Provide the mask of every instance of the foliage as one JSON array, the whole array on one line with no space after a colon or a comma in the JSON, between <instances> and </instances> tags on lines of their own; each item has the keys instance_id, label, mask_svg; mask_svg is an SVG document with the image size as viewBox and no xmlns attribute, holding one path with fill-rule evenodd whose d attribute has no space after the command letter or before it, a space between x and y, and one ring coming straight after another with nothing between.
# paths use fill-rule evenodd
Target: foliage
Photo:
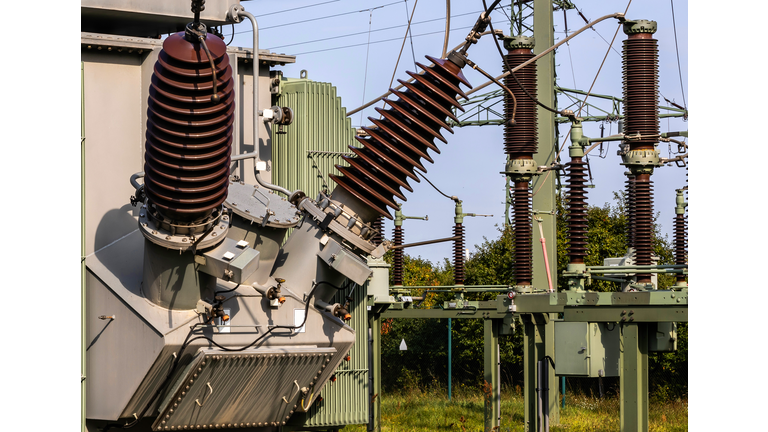
<instances>
[{"instance_id":1,"label":"foliage","mask_svg":"<svg viewBox=\"0 0 768 432\"><path fill-rule=\"evenodd\" d=\"M383 384L386 391L414 388L445 389L447 385L448 339L447 320L411 319L386 319L382 324L382 350ZM498 229L499 237L494 240L485 239L465 264L465 285L507 285L515 283L514 266L514 230L508 226ZM626 253L624 199L622 193L616 193L614 205L592 206L587 208L588 230L588 244L587 265L602 265L605 258L622 256ZM452 387L480 389L483 383L483 319L453 319L452 324ZM650 385L653 396L664 400L687 398L687 324L678 325L678 350L673 353L652 353L649 357L649 371L652 378ZM447 259L437 266L419 257L415 258L404 254L404 286L444 286L453 284L453 266ZM517 326L512 336L502 336L500 340L502 383L511 386L522 386L523 376L522 364L523 342L522 326ZM557 258L558 274L567 267L567 227L563 196L557 196ZM674 264L673 247L656 226L653 245L660 264ZM425 298L419 307L438 308L445 301L453 298L454 293L425 293L414 290L411 295ZM614 282L593 280L587 288L596 291L616 291L620 287ZM472 300L491 300L497 293L479 294L465 294L465 298ZM664 289L675 283L673 276L659 275L659 288ZM558 289L566 288L565 278L558 278ZM406 340L408 351L399 351L401 340ZM384 258L391 264L392 256L390 251Z\"/></svg>"}]
</instances>

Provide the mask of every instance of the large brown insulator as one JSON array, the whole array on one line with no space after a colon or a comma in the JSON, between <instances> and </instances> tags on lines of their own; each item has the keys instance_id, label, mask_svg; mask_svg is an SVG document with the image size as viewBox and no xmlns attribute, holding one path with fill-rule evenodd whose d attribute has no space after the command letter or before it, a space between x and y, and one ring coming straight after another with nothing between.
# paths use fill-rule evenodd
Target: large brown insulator
<instances>
[{"instance_id":1,"label":"large brown insulator","mask_svg":"<svg viewBox=\"0 0 768 432\"><path fill-rule=\"evenodd\" d=\"M654 145L658 142L659 130L658 85L658 47L650 28L643 27L642 23L653 23L652 31L655 31L655 23L648 21L637 21L635 25L629 27L625 26L625 30L630 36L624 41L623 52L623 87L624 109L624 134L628 136L640 134L642 138L629 140L630 150L654 150Z\"/></svg>"},{"instance_id":2,"label":"large brown insulator","mask_svg":"<svg viewBox=\"0 0 768 432\"><path fill-rule=\"evenodd\" d=\"M568 219L567 223L569 242L569 262L583 264L587 254L587 235L588 229L586 205L586 198L587 192L585 188L587 166L581 157L573 157L571 161L565 166L568 173L567 181L568 185Z\"/></svg>"},{"instance_id":3,"label":"large brown insulator","mask_svg":"<svg viewBox=\"0 0 768 432\"><path fill-rule=\"evenodd\" d=\"M458 66L454 62L426 56L435 66L428 67L417 63L425 72L421 74L407 72L416 80L412 83L397 80L407 88L403 91L393 91L399 100L384 99L389 109L376 108L383 119L367 118L377 126L372 128L362 128L370 135L364 138L356 137L363 147L350 147L355 156L343 158L350 166L336 166L341 176L330 175L338 185L383 216L393 219L386 207L398 208L395 197L406 200L400 188L412 191L407 179L419 182L415 169L426 172L421 160L434 161L428 154L429 149L441 153L434 143L434 139L447 142L440 132L441 127L453 133L446 121L446 117L459 121L451 112L451 107L462 109L456 98L457 94L466 97L459 84L471 87Z\"/></svg>"},{"instance_id":4,"label":"large brown insulator","mask_svg":"<svg viewBox=\"0 0 768 432\"><path fill-rule=\"evenodd\" d=\"M454 257L454 283L457 285L463 285L465 276L464 271L464 231L463 224L459 223L456 223L453 231L454 237L459 236L461 238L454 240L454 249L453 253Z\"/></svg>"},{"instance_id":5,"label":"large brown insulator","mask_svg":"<svg viewBox=\"0 0 768 432\"><path fill-rule=\"evenodd\" d=\"M149 92L145 160L145 191L150 204L171 221L194 222L203 220L225 201L227 193L234 115L234 82L225 43L216 36L208 35L206 41L216 72L216 93L220 101L212 102L214 91L213 73L208 55L200 42L189 42L181 32L167 38L156 62Z\"/></svg>"},{"instance_id":6,"label":"large brown insulator","mask_svg":"<svg viewBox=\"0 0 768 432\"><path fill-rule=\"evenodd\" d=\"M528 187L528 182L516 182L513 194L514 222L513 226L515 233L515 275L517 285L531 285L532 279L532 236L531 203L531 193Z\"/></svg>"},{"instance_id":7,"label":"large brown insulator","mask_svg":"<svg viewBox=\"0 0 768 432\"><path fill-rule=\"evenodd\" d=\"M629 37L624 41L623 58L624 133L629 147L625 163L635 177L630 183L634 190L633 203L630 213L630 237L635 250L635 265L651 265L653 248L653 201L651 175L658 158L655 146L659 138L658 97L658 46L653 34L656 30L656 23L652 21L637 20L624 22L624 31ZM651 283L651 273L638 273L637 283Z\"/></svg>"},{"instance_id":8,"label":"large brown insulator","mask_svg":"<svg viewBox=\"0 0 768 432\"><path fill-rule=\"evenodd\" d=\"M627 178L626 183L626 201L625 205L626 225L626 242L628 248L635 248L634 241L635 235L634 231L635 215L635 200L634 175L630 172L626 172Z\"/></svg>"},{"instance_id":9,"label":"large brown insulator","mask_svg":"<svg viewBox=\"0 0 768 432\"><path fill-rule=\"evenodd\" d=\"M512 159L520 157L531 158L537 151L538 134L537 121L537 107L535 101L529 98L513 78L509 75L505 80L505 86L509 88L514 95L517 102L514 125L504 124L504 139L505 151ZM537 83L536 64L534 62L515 72L515 76L531 95L537 95ZM506 63L513 68L534 57L531 49L526 46L525 48L517 48L511 49L506 57L507 61L502 67L506 73ZM511 96L505 92L504 100L505 118L512 119L513 103Z\"/></svg>"},{"instance_id":10,"label":"large brown insulator","mask_svg":"<svg viewBox=\"0 0 768 432\"><path fill-rule=\"evenodd\" d=\"M403 249L399 248L393 250L393 285L403 285ZM404 234L402 226L395 226L393 233L393 245L398 246L403 244Z\"/></svg>"},{"instance_id":11,"label":"large brown insulator","mask_svg":"<svg viewBox=\"0 0 768 432\"><path fill-rule=\"evenodd\" d=\"M674 234L675 238L675 265L687 265L687 220L685 214L677 214L675 218ZM676 278L678 282L684 282L686 279L686 275L682 274L678 274Z\"/></svg>"},{"instance_id":12,"label":"large brown insulator","mask_svg":"<svg viewBox=\"0 0 768 432\"><path fill-rule=\"evenodd\" d=\"M635 258L635 265L652 265L653 239L653 187L650 178L651 174L639 174L634 181L635 198L634 213L634 236ZM637 283L651 283L651 274L647 274L637 274Z\"/></svg>"}]
</instances>

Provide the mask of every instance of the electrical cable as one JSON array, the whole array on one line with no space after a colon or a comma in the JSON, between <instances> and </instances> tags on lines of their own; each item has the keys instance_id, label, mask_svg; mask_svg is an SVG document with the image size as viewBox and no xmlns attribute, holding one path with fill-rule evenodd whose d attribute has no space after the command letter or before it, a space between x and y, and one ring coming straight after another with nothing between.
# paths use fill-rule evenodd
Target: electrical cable
<instances>
[{"instance_id":1,"label":"electrical cable","mask_svg":"<svg viewBox=\"0 0 768 432\"><path fill-rule=\"evenodd\" d=\"M450 0L446 0L446 25L444 41L442 54L441 58L446 58L447 54L447 48L449 39L450 29Z\"/></svg>"},{"instance_id":2,"label":"electrical cable","mask_svg":"<svg viewBox=\"0 0 768 432\"><path fill-rule=\"evenodd\" d=\"M498 42L497 38L493 37L494 43L505 65L507 70L523 92L533 101L538 105L543 108L547 110L556 114L560 114L560 112L549 107L540 102L538 99L531 95L518 79L512 70L505 55L504 55ZM490 15L490 12L486 6L485 0L483 0L483 4L486 9L486 13ZM494 30L491 22L489 20L489 26L491 30L492 34L494 34ZM497 82L497 79L490 78L495 82ZM565 40L567 41L567 37Z\"/></svg>"},{"instance_id":3,"label":"electrical cable","mask_svg":"<svg viewBox=\"0 0 768 432\"><path fill-rule=\"evenodd\" d=\"M233 41L235 33L234 30L234 24L231 24L232 33L231 36L230 41L225 45L228 46L233 42Z\"/></svg>"},{"instance_id":4,"label":"electrical cable","mask_svg":"<svg viewBox=\"0 0 768 432\"><path fill-rule=\"evenodd\" d=\"M255 15L255 17L258 17L274 15L291 11L309 8L326 4L341 1L339 0L329 0L331 1L327 1L319 3L308 5L298 7L274 12L267 13L259 15Z\"/></svg>"},{"instance_id":5,"label":"electrical cable","mask_svg":"<svg viewBox=\"0 0 768 432\"><path fill-rule=\"evenodd\" d=\"M512 70L504 73L496 77L497 80L504 78L514 72L521 69L543 57L592 26L609 18L619 18L623 19L624 15L623 13L614 13L612 14L606 15L599 18L587 25L574 32L569 36L560 41L523 63L517 66ZM486 87L492 83L490 80L464 93L468 96ZM491 32L486 32L482 35L490 33Z\"/></svg>"},{"instance_id":6,"label":"electrical cable","mask_svg":"<svg viewBox=\"0 0 768 432\"><path fill-rule=\"evenodd\" d=\"M216 291L214 292L214 296L217 296L218 294L222 294L231 292L236 290L241 284L239 282L234 288L227 290L220 291Z\"/></svg>"},{"instance_id":7,"label":"electrical cable","mask_svg":"<svg viewBox=\"0 0 768 432\"><path fill-rule=\"evenodd\" d=\"M364 77L363 92L362 100L365 101L365 93L367 82L367 75L369 55L370 43L370 31L372 23L372 15L373 11L371 8L369 16L369 28L367 46L366 53L366 57ZM360 124L362 124L362 119L363 113L361 112Z\"/></svg>"},{"instance_id":8,"label":"electrical cable","mask_svg":"<svg viewBox=\"0 0 768 432\"><path fill-rule=\"evenodd\" d=\"M478 71L485 76L490 79L509 94L511 96L513 103L512 115L508 121L510 125L515 125L515 120L517 108L517 101L515 96L513 92L505 85L494 78L494 77L483 70L472 61L466 58L467 65ZM505 59L505 63L509 70L509 66ZM514 77L514 73L512 76ZM523 88L521 84L521 88Z\"/></svg>"},{"instance_id":9,"label":"electrical cable","mask_svg":"<svg viewBox=\"0 0 768 432\"><path fill-rule=\"evenodd\" d=\"M372 100L365 104L350 111L346 113L347 117L351 116L359 111L369 107L388 95L392 94L391 90L385 93L379 97ZM464 44L462 41L462 43L453 48L454 51L462 47ZM488 31L477 35L478 37L486 35L491 33ZM392 90L398 90L405 86L402 84ZM410 83L416 79L412 77L405 82ZM433 66L435 64L431 64L427 67ZM459 28L454 30L460 30Z\"/></svg>"},{"instance_id":10,"label":"electrical cable","mask_svg":"<svg viewBox=\"0 0 768 432\"><path fill-rule=\"evenodd\" d=\"M619 23L615 32L614 36L599 68L587 93L583 100L578 112L576 115L578 117L581 113L583 108L586 104L587 99L589 97L599 75L610 51L620 28L621 28L622 24L623 23ZM565 147L565 143L568 139L570 135L570 129L565 137L560 149L556 155L553 163L560 159L560 155ZM629 0L628 4L625 10L624 15L627 12L631 4L632 0Z\"/></svg>"},{"instance_id":11,"label":"electrical cable","mask_svg":"<svg viewBox=\"0 0 768 432\"><path fill-rule=\"evenodd\" d=\"M344 46L331 48L305 52L290 54L296 56L329 51L367 45L367 43L360 43ZM443 30L442 30L414 35L411 37L417 37L436 34L443 33ZM370 44L374 44L399 40L402 39L398 37L394 38L370 42ZM453 30L462 30L472 28L472 26L468 26L455 29ZM381 99L378 98L371 103L372 104L377 102ZM347 113L347 117L348 116L357 112L357 110L351 113ZM395 88L397 89L401 87Z\"/></svg>"},{"instance_id":12,"label":"electrical cable","mask_svg":"<svg viewBox=\"0 0 768 432\"><path fill-rule=\"evenodd\" d=\"M272 50L287 47L318 42L330 40L334 40L348 37L357 36L369 33L366 31L358 32L318 39L271 47L265 49ZM441 18L438 18L415 22L411 23L411 27L421 24L445 20L446 16ZM376 29L371 30L372 33L404 27L407 25L398 25ZM452 16L449 18L456 18L471 15L475 15L483 11L476 11ZM498 8L503 10L505 8Z\"/></svg>"},{"instance_id":13,"label":"electrical cable","mask_svg":"<svg viewBox=\"0 0 768 432\"><path fill-rule=\"evenodd\" d=\"M680 61L679 51L677 37L673 0L670 0L672 12L673 28L675 40L675 44L677 56L677 60L679 73L681 88L684 103L683 105L687 111L687 105L683 85L682 75Z\"/></svg>"},{"instance_id":14,"label":"electrical cable","mask_svg":"<svg viewBox=\"0 0 768 432\"><path fill-rule=\"evenodd\" d=\"M404 0L394 2L366 9L358 10L337 14L314 18L305 20L282 24L277 25L269 27L260 28L259 31L276 28L281 28L292 25L318 21L321 20L331 18L363 12L381 8L389 6L399 3ZM237 32L236 34L242 34L254 31L252 30L245 30L241 32Z\"/></svg>"},{"instance_id":15,"label":"electrical cable","mask_svg":"<svg viewBox=\"0 0 768 432\"><path fill-rule=\"evenodd\" d=\"M414 70L417 70L417 68L415 56L415 51L413 43L412 31L408 30L407 34L409 35L410 44L412 53L412 58L414 65ZM406 17L408 17L408 11L407 0L405 0L404 6L405 6ZM411 25L410 20L409 22L409 28Z\"/></svg>"},{"instance_id":16,"label":"electrical cable","mask_svg":"<svg viewBox=\"0 0 768 432\"><path fill-rule=\"evenodd\" d=\"M406 32L404 36L393 73L388 88L391 87L395 77L403 49L404 47L410 31L411 22L414 15L416 7L418 3L418 0L415 0L407 25ZM363 102L365 99L363 96ZM361 119L361 125L362 123L362 117Z\"/></svg>"},{"instance_id":17,"label":"electrical cable","mask_svg":"<svg viewBox=\"0 0 768 432\"><path fill-rule=\"evenodd\" d=\"M431 186L443 196L452 200L458 199L454 196L449 196L445 194L441 191L431 182L420 172L416 170L416 173L429 183Z\"/></svg>"}]
</instances>

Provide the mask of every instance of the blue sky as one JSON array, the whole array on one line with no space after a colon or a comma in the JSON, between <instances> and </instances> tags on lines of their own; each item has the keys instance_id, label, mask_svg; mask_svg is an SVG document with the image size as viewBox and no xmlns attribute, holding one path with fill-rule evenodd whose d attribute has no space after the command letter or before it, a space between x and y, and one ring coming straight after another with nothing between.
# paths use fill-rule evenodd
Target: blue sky
<instances>
[{"instance_id":1,"label":"blue sky","mask_svg":"<svg viewBox=\"0 0 768 432\"><path fill-rule=\"evenodd\" d=\"M286 76L298 77L301 70L306 70L310 79L334 84L343 104L349 111L386 92L390 85L408 20L416 1L370 0L297 0L278 2L244 2L245 9L257 16L260 28L260 47L274 52L297 55L296 63L280 67ZM465 220L466 244L470 251L485 238L497 238L497 226L503 225L504 205L504 177L498 173L505 168L501 126L455 128L455 134L445 133L449 144L439 144L442 153L434 156L435 164L427 164L427 178L445 193L462 198L465 213L493 214L494 218L469 218ZM628 19L650 19L658 22L660 93L683 106L683 91L688 97L688 30L687 1L674 1L682 82L682 90L675 46L670 1L634 0L627 13ZM617 28L617 21L612 19L596 24L595 31L587 30L556 51L558 83L567 88L589 89ZM424 55L441 56L445 25L445 0L418 0L412 20L412 38L406 41L394 79L408 79L406 71L418 70L413 63L429 64ZM420 216L429 215L429 221L405 221L406 243L450 236L453 224L454 204L423 182L412 184L414 192L408 194L402 209L406 215ZM602 160L595 151L590 161L595 188L589 190L589 204L601 206L613 200L613 192L623 188L625 170L616 154L617 143L606 145ZM685 186L685 169L664 167L654 173L655 211L660 212L661 231L671 237L676 189ZM593 88L594 93L621 97L621 45L626 36L620 31ZM457 45L464 39L483 7L481 0L452 2L449 48ZM469 50L469 57L493 76L501 75L501 60L491 38L485 37ZM581 1L573 3L591 21L603 15L626 10L627 2ZM450 256L451 243L412 248L407 252L437 263ZM232 45L250 47L253 42L248 21L235 26ZM687 130L687 121L661 120L661 132ZM509 18L499 10L492 14L494 27L510 33ZM566 12L569 33L585 24L575 9ZM369 125L367 117L376 114L372 107L350 117L354 126ZM565 37L565 24L562 10L554 14L556 41ZM465 67L464 74L475 87L487 80L477 72ZM587 123L584 130L587 136L600 137L599 123ZM618 131L616 123L605 123L605 134ZM662 142L659 146L662 157L668 157L668 145ZM564 140L569 127L562 124L560 142ZM393 223L387 222L386 235L391 236ZM571 104L567 99L561 99L560 108ZM223 32L229 41L231 26ZM491 85L477 94L496 89ZM560 156L567 162L567 150ZM505 0L500 5L509 6L510 2Z\"/></svg>"}]
</instances>

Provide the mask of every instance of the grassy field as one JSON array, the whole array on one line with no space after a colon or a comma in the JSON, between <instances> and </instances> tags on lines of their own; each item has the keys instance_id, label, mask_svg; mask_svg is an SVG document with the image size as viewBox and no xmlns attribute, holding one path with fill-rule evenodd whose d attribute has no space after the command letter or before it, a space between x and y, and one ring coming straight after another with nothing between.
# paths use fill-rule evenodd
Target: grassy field
<instances>
[{"instance_id":1,"label":"grassy field","mask_svg":"<svg viewBox=\"0 0 768 432\"><path fill-rule=\"evenodd\" d=\"M461 392L453 394L453 400L449 402L444 392L435 394L415 391L409 393L393 394L385 394L382 400L382 431L414 432L429 431L451 431L474 432L483 430L483 397L481 393ZM619 407L619 400L616 396L600 400L589 396L567 395L566 406L561 412L561 421L559 426L551 426L550 431L620 431ZM688 431L688 405L686 400L661 403L650 403L649 430L661 432ZM502 392L502 419L500 432L524 431L523 396L514 392ZM345 431L366 431L365 424L345 427Z\"/></svg>"}]
</instances>

